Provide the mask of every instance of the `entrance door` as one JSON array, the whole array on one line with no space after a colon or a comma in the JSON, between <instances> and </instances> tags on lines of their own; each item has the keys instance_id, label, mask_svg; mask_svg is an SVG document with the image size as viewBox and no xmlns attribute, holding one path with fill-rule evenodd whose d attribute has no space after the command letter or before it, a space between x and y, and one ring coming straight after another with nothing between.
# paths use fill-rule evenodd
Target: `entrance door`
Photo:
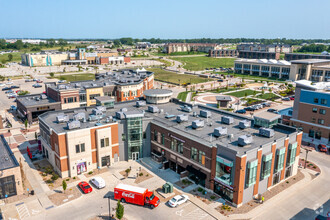
<instances>
[{"instance_id":1,"label":"entrance door","mask_svg":"<svg viewBox=\"0 0 330 220\"><path fill-rule=\"evenodd\" d=\"M132 160L138 160L139 158L139 152L133 152L132 155Z\"/></svg>"}]
</instances>

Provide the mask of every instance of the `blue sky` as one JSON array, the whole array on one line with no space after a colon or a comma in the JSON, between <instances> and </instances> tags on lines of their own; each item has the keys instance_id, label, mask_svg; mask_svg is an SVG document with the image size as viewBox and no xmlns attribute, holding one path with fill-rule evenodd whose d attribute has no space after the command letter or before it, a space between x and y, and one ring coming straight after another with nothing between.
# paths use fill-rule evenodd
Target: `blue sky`
<instances>
[{"instance_id":1,"label":"blue sky","mask_svg":"<svg viewBox=\"0 0 330 220\"><path fill-rule=\"evenodd\" d=\"M232 38L236 37L255 38L307 38L330 39L330 18L329 14L330 0L208 0L201 1L193 0L128 0L124 1L118 0L14 0L0 0L0 38L115 38L125 37L142 38L160 38L164 39L179 38Z\"/></svg>"}]
</instances>

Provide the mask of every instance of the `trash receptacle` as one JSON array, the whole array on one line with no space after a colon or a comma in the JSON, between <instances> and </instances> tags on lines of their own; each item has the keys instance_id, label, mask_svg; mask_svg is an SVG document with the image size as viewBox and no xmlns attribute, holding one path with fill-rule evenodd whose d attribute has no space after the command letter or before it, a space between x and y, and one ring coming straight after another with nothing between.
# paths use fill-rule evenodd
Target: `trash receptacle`
<instances>
[{"instance_id":1,"label":"trash receptacle","mask_svg":"<svg viewBox=\"0 0 330 220\"><path fill-rule=\"evenodd\" d=\"M34 195L34 190L31 190L31 195Z\"/></svg>"},{"instance_id":2,"label":"trash receptacle","mask_svg":"<svg viewBox=\"0 0 330 220\"><path fill-rule=\"evenodd\" d=\"M167 193L172 193L173 191L173 184L169 182L167 182L167 183L169 187L169 192Z\"/></svg>"},{"instance_id":3,"label":"trash receptacle","mask_svg":"<svg viewBox=\"0 0 330 220\"><path fill-rule=\"evenodd\" d=\"M163 186L163 191L166 195L169 191L169 187L167 183L166 182Z\"/></svg>"}]
</instances>

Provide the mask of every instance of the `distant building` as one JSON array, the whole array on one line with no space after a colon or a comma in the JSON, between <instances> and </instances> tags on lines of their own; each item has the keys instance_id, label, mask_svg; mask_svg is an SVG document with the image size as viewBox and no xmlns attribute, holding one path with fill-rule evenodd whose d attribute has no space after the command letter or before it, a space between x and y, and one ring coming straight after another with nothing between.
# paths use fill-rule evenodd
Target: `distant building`
<instances>
[{"instance_id":1,"label":"distant building","mask_svg":"<svg viewBox=\"0 0 330 220\"><path fill-rule=\"evenodd\" d=\"M284 59L289 61L293 60L310 59L326 59L330 60L330 55L329 53L325 54L326 53L322 54L310 54L294 53L289 53L285 54L285 55Z\"/></svg>"},{"instance_id":2,"label":"distant building","mask_svg":"<svg viewBox=\"0 0 330 220\"><path fill-rule=\"evenodd\" d=\"M205 43L166 43L164 47L164 52L169 54L175 52L184 52L195 51L209 53L210 50L213 50L220 49L217 44Z\"/></svg>"},{"instance_id":3,"label":"distant building","mask_svg":"<svg viewBox=\"0 0 330 220\"><path fill-rule=\"evenodd\" d=\"M225 108L227 107L229 102L233 100L230 98L232 97L223 95L221 96L216 96L217 105L220 107L224 107Z\"/></svg>"},{"instance_id":4,"label":"distant building","mask_svg":"<svg viewBox=\"0 0 330 220\"><path fill-rule=\"evenodd\" d=\"M237 50L229 50L223 49L220 49L216 50L210 50L209 53L209 57L237 57L239 53L238 52Z\"/></svg>"},{"instance_id":5,"label":"distant building","mask_svg":"<svg viewBox=\"0 0 330 220\"><path fill-rule=\"evenodd\" d=\"M242 51L255 51L264 52L283 53L290 53L293 51L293 47L289 45L279 44L272 44L268 45L262 44L239 44L238 46L237 44L237 49L239 52Z\"/></svg>"},{"instance_id":6,"label":"distant building","mask_svg":"<svg viewBox=\"0 0 330 220\"><path fill-rule=\"evenodd\" d=\"M254 51L239 51L238 56L239 58L254 59L272 59L279 60L280 58L280 53L276 52L272 52Z\"/></svg>"},{"instance_id":7,"label":"distant building","mask_svg":"<svg viewBox=\"0 0 330 220\"><path fill-rule=\"evenodd\" d=\"M295 81L298 80L307 80L315 82L324 82L322 81L329 82L330 80L330 59L327 60L323 59L303 59L301 60L292 60L291 63L290 79Z\"/></svg>"},{"instance_id":8,"label":"distant building","mask_svg":"<svg viewBox=\"0 0 330 220\"><path fill-rule=\"evenodd\" d=\"M330 82L323 82L313 83L307 80L300 80L296 82L295 97L291 121L291 125L297 127L298 129L303 131L303 140L310 143L319 144L319 143L328 144L330 143Z\"/></svg>"}]
</instances>

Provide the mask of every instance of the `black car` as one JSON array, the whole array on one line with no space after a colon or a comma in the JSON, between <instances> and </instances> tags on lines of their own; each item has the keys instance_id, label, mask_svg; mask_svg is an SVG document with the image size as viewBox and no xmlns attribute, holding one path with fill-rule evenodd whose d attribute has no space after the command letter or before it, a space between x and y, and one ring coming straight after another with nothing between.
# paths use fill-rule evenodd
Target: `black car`
<instances>
[{"instance_id":1,"label":"black car","mask_svg":"<svg viewBox=\"0 0 330 220\"><path fill-rule=\"evenodd\" d=\"M239 109L241 110L237 110L235 113L245 114L246 112L246 110L244 109Z\"/></svg>"},{"instance_id":2,"label":"black car","mask_svg":"<svg viewBox=\"0 0 330 220\"><path fill-rule=\"evenodd\" d=\"M12 86L9 88L14 89L19 88L19 86Z\"/></svg>"},{"instance_id":3,"label":"black car","mask_svg":"<svg viewBox=\"0 0 330 220\"><path fill-rule=\"evenodd\" d=\"M274 109L271 108L266 111L268 112L276 112L278 110Z\"/></svg>"},{"instance_id":4,"label":"black car","mask_svg":"<svg viewBox=\"0 0 330 220\"><path fill-rule=\"evenodd\" d=\"M8 87L4 87L3 89L2 87L2 91L10 90L12 88Z\"/></svg>"},{"instance_id":5,"label":"black car","mask_svg":"<svg viewBox=\"0 0 330 220\"><path fill-rule=\"evenodd\" d=\"M245 108L244 109L244 110L249 111L255 111L256 109L252 107L247 107Z\"/></svg>"}]
</instances>

